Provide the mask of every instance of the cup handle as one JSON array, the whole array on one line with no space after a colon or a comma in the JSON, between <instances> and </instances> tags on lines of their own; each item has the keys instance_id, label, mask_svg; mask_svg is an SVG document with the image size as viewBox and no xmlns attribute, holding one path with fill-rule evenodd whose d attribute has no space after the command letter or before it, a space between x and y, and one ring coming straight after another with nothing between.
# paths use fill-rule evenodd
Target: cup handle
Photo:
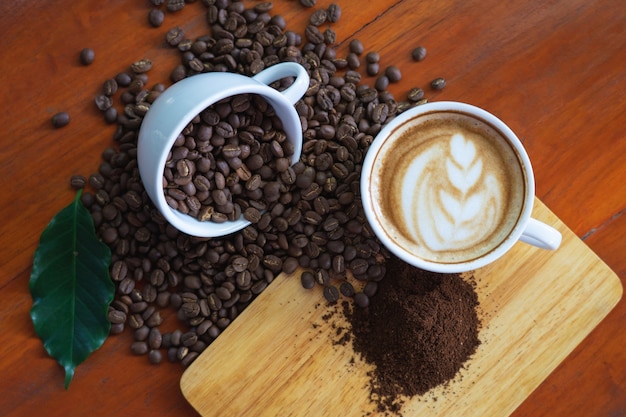
<instances>
[{"instance_id":1,"label":"cup handle","mask_svg":"<svg viewBox=\"0 0 626 417\"><path fill-rule=\"evenodd\" d=\"M308 74L303 66L299 64L291 62L284 62L269 67L252 77L254 79L264 84L268 85L283 78L290 77L296 77L292 85L280 92L284 95L291 104L295 104L305 93L309 86L309 78Z\"/></svg>"},{"instance_id":2,"label":"cup handle","mask_svg":"<svg viewBox=\"0 0 626 417\"><path fill-rule=\"evenodd\" d=\"M552 227L533 218L530 218L523 233L520 237L520 240L526 243L543 249L556 250L560 246L562 239L561 233Z\"/></svg>"}]
</instances>

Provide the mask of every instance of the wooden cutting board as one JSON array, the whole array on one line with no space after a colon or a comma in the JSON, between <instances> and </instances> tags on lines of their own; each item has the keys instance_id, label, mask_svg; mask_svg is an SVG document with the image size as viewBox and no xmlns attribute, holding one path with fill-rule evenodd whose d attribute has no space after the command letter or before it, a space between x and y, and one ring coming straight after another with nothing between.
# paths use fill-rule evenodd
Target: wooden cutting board
<instances>
[{"instance_id":1,"label":"wooden cutting board","mask_svg":"<svg viewBox=\"0 0 626 417\"><path fill-rule=\"evenodd\" d=\"M474 272L480 304L481 329L479 334L482 344L454 380L422 396L408 399L402 411L403 416L508 416L602 320L621 298L622 288L619 278L572 232L537 199L533 216L554 226L563 234L562 246L557 251L549 252L521 243L494 264ZM336 343L345 322L339 308L326 305L320 290L303 290L298 274L280 275L183 374L180 386L185 397L202 416L288 416L361 417L375 414L375 405L369 399L367 371L371 369L348 345Z\"/></svg>"}]
</instances>

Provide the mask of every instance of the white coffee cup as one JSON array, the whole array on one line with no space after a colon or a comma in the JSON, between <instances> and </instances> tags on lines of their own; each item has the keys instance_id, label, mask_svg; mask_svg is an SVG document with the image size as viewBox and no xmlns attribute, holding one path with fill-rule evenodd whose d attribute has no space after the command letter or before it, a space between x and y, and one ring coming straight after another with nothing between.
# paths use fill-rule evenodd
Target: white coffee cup
<instances>
[{"instance_id":1,"label":"white coffee cup","mask_svg":"<svg viewBox=\"0 0 626 417\"><path fill-rule=\"evenodd\" d=\"M408 263L423 269L444 273L464 272L482 267L501 257L519 240L541 248L554 250L560 246L562 235L553 228L531 217L535 195L534 178L530 160L521 142L512 130L496 117L483 109L467 104L455 102L433 102L407 110L388 123L378 134L369 149L363 163L360 186L365 214L375 234L390 251Z\"/></svg>"},{"instance_id":2,"label":"white coffee cup","mask_svg":"<svg viewBox=\"0 0 626 417\"><path fill-rule=\"evenodd\" d=\"M242 229L251 224L242 217L237 220L220 223L199 220L170 207L166 202L163 185L163 176L167 157L177 137L187 124L205 108L225 98L241 94L256 94L261 96L270 104L281 121L283 129L294 150L291 160L292 164L299 160L302 147L302 126L294 105L304 94L309 86L309 77L305 69L299 64L286 62L269 67L253 77L233 73L217 72L198 74L179 81L167 89L156 99L143 119L138 138L138 166L140 175L147 193L154 204L167 221L182 232L199 237L215 237L227 235ZM278 91L268 85L287 77L295 77L293 83L283 91Z\"/></svg>"}]
</instances>

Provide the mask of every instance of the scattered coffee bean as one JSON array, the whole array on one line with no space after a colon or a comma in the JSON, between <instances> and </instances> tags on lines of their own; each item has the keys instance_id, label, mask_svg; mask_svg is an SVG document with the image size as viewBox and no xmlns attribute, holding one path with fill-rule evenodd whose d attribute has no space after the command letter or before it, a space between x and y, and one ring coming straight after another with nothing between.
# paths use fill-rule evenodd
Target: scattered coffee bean
<instances>
[{"instance_id":1,"label":"scattered coffee bean","mask_svg":"<svg viewBox=\"0 0 626 417\"><path fill-rule=\"evenodd\" d=\"M299 3L303 6L309 8L311 8L315 6L316 4L316 0L299 0Z\"/></svg>"},{"instance_id":2,"label":"scattered coffee bean","mask_svg":"<svg viewBox=\"0 0 626 417\"><path fill-rule=\"evenodd\" d=\"M79 58L81 64L86 66L92 64L95 58L95 53L93 49L89 48L85 48L80 51Z\"/></svg>"},{"instance_id":3,"label":"scattered coffee bean","mask_svg":"<svg viewBox=\"0 0 626 417\"><path fill-rule=\"evenodd\" d=\"M335 3L332 3L328 6L327 11L328 21L331 23L335 23L339 21L341 14L341 9L339 5Z\"/></svg>"},{"instance_id":4,"label":"scattered coffee bean","mask_svg":"<svg viewBox=\"0 0 626 417\"><path fill-rule=\"evenodd\" d=\"M117 109L114 107L109 107L104 113L104 119L107 124L111 124L117 121L118 115Z\"/></svg>"},{"instance_id":5,"label":"scattered coffee bean","mask_svg":"<svg viewBox=\"0 0 626 417\"><path fill-rule=\"evenodd\" d=\"M148 15L148 21L151 26L156 28L162 26L164 19L165 16L163 11L155 8L155 9L150 10L149 14Z\"/></svg>"},{"instance_id":6,"label":"scattered coffee bean","mask_svg":"<svg viewBox=\"0 0 626 417\"><path fill-rule=\"evenodd\" d=\"M118 89L118 85L117 81L113 78L111 78L106 80L103 84L103 94L110 97L116 93Z\"/></svg>"},{"instance_id":7,"label":"scattered coffee bean","mask_svg":"<svg viewBox=\"0 0 626 417\"><path fill-rule=\"evenodd\" d=\"M308 289L312 289L315 285L315 277L313 273L309 271L304 271L301 275L301 281L303 288Z\"/></svg>"},{"instance_id":8,"label":"scattered coffee bean","mask_svg":"<svg viewBox=\"0 0 626 417\"><path fill-rule=\"evenodd\" d=\"M332 304L333 303L337 302L339 298L339 291L335 286L329 285L324 288L323 293L324 296L327 301Z\"/></svg>"},{"instance_id":9,"label":"scattered coffee bean","mask_svg":"<svg viewBox=\"0 0 626 417\"><path fill-rule=\"evenodd\" d=\"M185 0L166 0L166 9L171 12L176 12L182 10L185 6Z\"/></svg>"},{"instance_id":10,"label":"scattered coffee bean","mask_svg":"<svg viewBox=\"0 0 626 417\"><path fill-rule=\"evenodd\" d=\"M153 349L149 351L148 356L150 363L154 364L158 364L162 362L162 354L160 350L156 349Z\"/></svg>"},{"instance_id":11,"label":"scattered coffee bean","mask_svg":"<svg viewBox=\"0 0 626 417\"><path fill-rule=\"evenodd\" d=\"M417 61L421 61L425 59L427 52L426 48L422 46L417 46L411 53L413 60Z\"/></svg>"},{"instance_id":12,"label":"scattered coffee bean","mask_svg":"<svg viewBox=\"0 0 626 417\"><path fill-rule=\"evenodd\" d=\"M380 60L380 54L377 52L373 51L366 54L366 59L367 63L378 63Z\"/></svg>"},{"instance_id":13,"label":"scattered coffee bean","mask_svg":"<svg viewBox=\"0 0 626 417\"><path fill-rule=\"evenodd\" d=\"M380 75L376 80L375 84L375 88L379 91L385 91L387 88L389 84L389 78L385 75Z\"/></svg>"},{"instance_id":14,"label":"scattered coffee bean","mask_svg":"<svg viewBox=\"0 0 626 417\"><path fill-rule=\"evenodd\" d=\"M421 88L417 87L410 89L408 93L407 92L407 97L409 101L416 102L420 100L424 97L424 92Z\"/></svg>"},{"instance_id":15,"label":"scattered coffee bean","mask_svg":"<svg viewBox=\"0 0 626 417\"><path fill-rule=\"evenodd\" d=\"M431 87L432 88L436 90L440 90L444 88L446 86L446 82L444 78L439 77L431 81L430 85Z\"/></svg>"},{"instance_id":16,"label":"scattered coffee bean","mask_svg":"<svg viewBox=\"0 0 626 417\"><path fill-rule=\"evenodd\" d=\"M124 87L128 87L132 81L132 79L131 75L125 72L121 72L123 73L118 73L114 78L118 85L119 86Z\"/></svg>"},{"instance_id":17,"label":"scattered coffee bean","mask_svg":"<svg viewBox=\"0 0 626 417\"><path fill-rule=\"evenodd\" d=\"M179 27L175 27L171 29L166 33L166 39L167 43L171 46L176 46L183 40L185 35L183 29Z\"/></svg>"},{"instance_id":18,"label":"scattered coffee bean","mask_svg":"<svg viewBox=\"0 0 626 417\"><path fill-rule=\"evenodd\" d=\"M391 82L395 82L393 83L400 81L401 77L401 73L400 69L396 66L394 65L390 65L392 66L388 66L385 70L385 74L389 80Z\"/></svg>"},{"instance_id":19,"label":"scattered coffee bean","mask_svg":"<svg viewBox=\"0 0 626 417\"><path fill-rule=\"evenodd\" d=\"M310 24L316 26L320 26L327 22L328 17L327 12L327 11L323 9L318 9L311 15L309 20Z\"/></svg>"},{"instance_id":20,"label":"scattered coffee bean","mask_svg":"<svg viewBox=\"0 0 626 417\"><path fill-rule=\"evenodd\" d=\"M136 341L132 343L131 348L132 353L136 355L143 355L147 353L148 353L148 346L146 342L142 341Z\"/></svg>"},{"instance_id":21,"label":"scattered coffee bean","mask_svg":"<svg viewBox=\"0 0 626 417\"><path fill-rule=\"evenodd\" d=\"M70 186L75 189L80 189L84 188L87 182L86 178L82 175L73 175L70 179Z\"/></svg>"},{"instance_id":22,"label":"scattered coffee bean","mask_svg":"<svg viewBox=\"0 0 626 417\"><path fill-rule=\"evenodd\" d=\"M70 117L68 113L66 112L59 112L54 115L51 119L52 125L56 128L60 128L66 126L70 121Z\"/></svg>"},{"instance_id":23,"label":"scattered coffee bean","mask_svg":"<svg viewBox=\"0 0 626 417\"><path fill-rule=\"evenodd\" d=\"M346 58L348 67L353 70L355 70L360 67L360 60L358 55L354 52L350 52L347 56Z\"/></svg>"},{"instance_id":24,"label":"scattered coffee bean","mask_svg":"<svg viewBox=\"0 0 626 417\"><path fill-rule=\"evenodd\" d=\"M347 282L349 281L345 281L340 284L339 289L339 290L343 295L347 297L351 297L354 296L355 292L354 288L351 283Z\"/></svg>"},{"instance_id":25,"label":"scattered coffee bean","mask_svg":"<svg viewBox=\"0 0 626 417\"><path fill-rule=\"evenodd\" d=\"M366 71L369 76L374 76L378 74L379 72L379 63L377 62L369 62L366 67Z\"/></svg>"},{"instance_id":26,"label":"scattered coffee bean","mask_svg":"<svg viewBox=\"0 0 626 417\"><path fill-rule=\"evenodd\" d=\"M152 68L152 61L148 59L142 59L138 61L137 61L132 64L131 65L131 69L135 74L139 74L144 73L148 71Z\"/></svg>"},{"instance_id":27,"label":"scattered coffee bean","mask_svg":"<svg viewBox=\"0 0 626 417\"><path fill-rule=\"evenodd\" d=\"M361 55L364 51L364 47L362 43L359 39L354 39L349 43L349 48L350 52L354 53L357 55Z\"/></svg>"},{"instance_id":28,"label":"scattered coffee bean","mask_svg":"<svg viewBox=\"0 0 626 417\"><path fill-rule=\"evenodd\" d=\"M109 109L112 105L112 101L110 97L104 94L100 94L95 97L95 102L96 106L99 110L104 112L105 111Z\"/></svg>"},{"instance_id":29,"label":"scattered coffee bean","mask_svg":"<svg viewBox=\"0 0 626 417\"><path fill-rule=\"evenodd\" d=\"M364 293L363 292L359 292L354 295L354 302L355 302L357 306L364 308L368 306L370 301L368 296Z\"/></svg>"}]
</instances>

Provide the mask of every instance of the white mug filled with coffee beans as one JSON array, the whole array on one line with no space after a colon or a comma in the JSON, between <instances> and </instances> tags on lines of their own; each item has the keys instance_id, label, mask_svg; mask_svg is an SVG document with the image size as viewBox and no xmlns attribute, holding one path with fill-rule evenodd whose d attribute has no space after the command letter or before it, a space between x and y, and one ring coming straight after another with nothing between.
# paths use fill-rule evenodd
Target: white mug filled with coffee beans
<instances>
[{"instance_id":1,"label":"white mug filled with coffee beans","mask_svg":"<svg viewBox=\"0 0 626 417\"><path fill-rule=\"evenodd\" d=\"M519 240L546 249L556 250L561 244L561 234L553 228L530 217L534 201L534 176L529 158L522 144L513 131L495 116L475 106L456 102L433 102L410 109L394 119L381 130L373 142L364 160L361 178L361 191L365 214L375 233L387 248L409 264L434 272L451 273L469 271L486 265L501 257Z\"/></svg>"},{"instance_id":2,"label":"white mug filled with coffee beans","mask_svg":"<svg viewBox=\"0 0 626 417\"><path fill-rule=\"evenodd\" d=\"M251 77L233 73L213 72L195 75L179 81L163 92L151 106L143 120L139 134L137 155L139 172L148 195L165 219L182 232L199 237L216 237L231 234L244 228L254 221L274 202L280 199L287 185L296 181L291 165L299 160L302 148L302 125L294 105L304 94L309 86L309 77L305 69L299 64L287 62L271 66Z\"/></svg>"}]
</instances>

